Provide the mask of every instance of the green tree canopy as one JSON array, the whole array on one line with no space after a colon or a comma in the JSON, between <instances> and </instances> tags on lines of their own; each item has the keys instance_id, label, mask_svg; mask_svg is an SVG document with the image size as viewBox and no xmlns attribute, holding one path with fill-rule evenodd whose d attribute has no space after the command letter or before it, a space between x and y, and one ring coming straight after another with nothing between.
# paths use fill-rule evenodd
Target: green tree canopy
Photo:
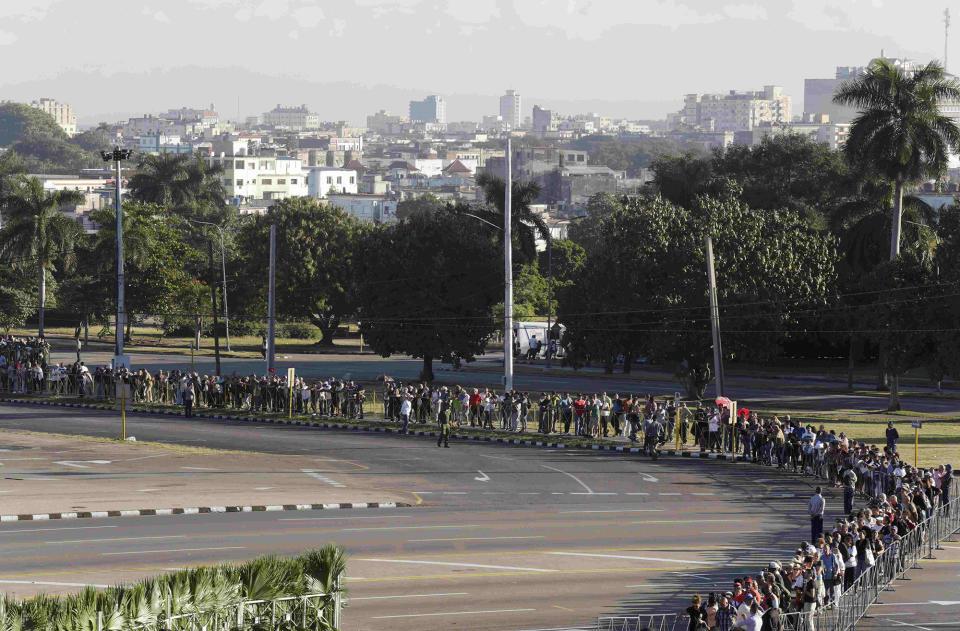
<instances>
[{"instance_id":1,"label":"green tree canopy","mask_svg":"<svg viewBox=\"0 0 960 631\"><path fill-rule=\"evenodd\" d=\"M503 285L500 249L492 237L478 236L474 226L467 225L464 219L448 213L434 215L415 215L405 220L379 227L363 238L358 266L361 330L371 347L385 357L399 352L423 359L422 379L433 380L433 359L450 360L457 358L470 361L483 351L486 340L498 327L491 310L503 297Z\"/></svg>"}]
</instances>

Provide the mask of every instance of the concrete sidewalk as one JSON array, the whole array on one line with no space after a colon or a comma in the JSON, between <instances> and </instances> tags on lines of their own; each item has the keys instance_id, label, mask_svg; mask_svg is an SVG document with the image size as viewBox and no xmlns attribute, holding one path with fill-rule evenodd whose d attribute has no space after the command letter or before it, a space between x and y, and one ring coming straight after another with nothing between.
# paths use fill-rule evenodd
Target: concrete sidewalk
<instances>
[{"instance_id":1,"label":"concrete sidewalk","mask_svg":"<svg viewBox=\"0 0 960 631\"><path fill-rule=\"evenodd\" d=\"M337 473L354 473L367 469L365 465L326 456L258 454L169 445L113 441L0 430L0 515L23 515L74 512L120 511L182 507L202 507L411 502L411 494L392 490L374 480L357 482L353 475L348 485Z\"/></svg>"}]
</instances>

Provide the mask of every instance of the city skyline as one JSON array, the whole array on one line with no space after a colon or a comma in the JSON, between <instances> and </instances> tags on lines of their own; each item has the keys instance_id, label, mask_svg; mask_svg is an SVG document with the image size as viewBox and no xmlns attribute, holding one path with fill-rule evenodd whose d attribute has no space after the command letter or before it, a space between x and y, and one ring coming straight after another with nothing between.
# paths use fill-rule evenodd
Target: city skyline
<instances>
[{"instance_id":1,"label":"city skyline","mask_svg":"<svg viewBox=\"0 0 960 631\"><path fill-rule=\"evenodd\" d=\"M498 111L498 97L511 87L524 94L524 117L535 104L561 112L596 111L614 117L660 118L680 107L684 93L752 89L767 84L783 85L801 112L803 79L832 77L836 65L861 65L882 53L924 60L943 57L942 6L863 0L843 2L710 3L678 0L621 4L607 1L537 2L533 0L505 0L464 3L411 0L356 0L331 7L308 0L179 0L151 6L101 0L81 6L59 0L30 0L0 9L0 54L20 62L8 66L0 83L1 98L25 101L46 95L72 104L83 126L183 105L196 106L212 103L229 119L261 113L278 102L307 104L322 117L361 123L366 115L383 108L403 114L409 101L440 93L448 103L448 121L475 120ZM50 37L51 33L91 32L96 29L128 36L131 45L108 62L101 46L75 46L76 37ZM195 46L137 46L136 34L146 32L159 41L203 42ZM412 53L399 67L393 57L398 48ZM504 47L504 31L516 42L515 48ZM327 52L341 61L335 64L322 63ZM912 19L903 20L902 9L910 8ZM496 68L496 72L470 70L475 67ZM702 62L720 58L723 65Z\"/></svg>"}]
</instances>

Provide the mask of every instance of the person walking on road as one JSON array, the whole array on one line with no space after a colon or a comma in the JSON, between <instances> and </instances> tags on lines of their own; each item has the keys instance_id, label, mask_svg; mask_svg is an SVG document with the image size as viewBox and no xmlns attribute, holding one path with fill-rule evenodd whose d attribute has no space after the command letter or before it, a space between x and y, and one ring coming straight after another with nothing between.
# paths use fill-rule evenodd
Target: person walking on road
<instances>
[{"instance_id":1,"label":"person walking on road","mask_svg":"<svg viewBox=\"0 0 960 631\"><path fill-rule=\"evenodd\" d=\"M437 446L442 447L449 448L450 418L450 412L449 405L446 401L442 401L438 414L438 421L440 428L440 432L438 439Z\"/></svg>"},{"instance_id":2,"label":"person walking on road","mask_svg":"<svg viewBox=\"0 0 960 631\"><path fill-rule=\"evenodd\" d=\"M822 495L822 488L817 486L813 495L808 502L808 511L811 521L811 541L816 541L823 533L823 518L825 510L825 501Z\"/></svg>"}]
</instances>

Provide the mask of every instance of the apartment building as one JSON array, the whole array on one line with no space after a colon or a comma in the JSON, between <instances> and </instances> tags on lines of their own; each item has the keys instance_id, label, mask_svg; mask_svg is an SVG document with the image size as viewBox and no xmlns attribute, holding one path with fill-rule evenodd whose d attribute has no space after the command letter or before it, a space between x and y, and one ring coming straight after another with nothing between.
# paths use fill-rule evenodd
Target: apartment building
<instances>
[{"instance_id":1,"label":"apartment building","mask_svg":"<svg viewBox=\"0 0 960 631\"><path fill-rule=\"evenodd\" d=\"M507 91L504 95L500 97L499 103L500 107L500 116L505 125L512 130L521 129L523 120L522 115L522 99L521 94L517 91L512 89Z\"/></svg>"},{"instance_id":2,"label":"apartment building","mask_svg":"<svg viewBox=\"0 0 960 631\"><path fill-rule=\"evenodd\" d=\"M783 87L768 84L762 91L752 92L743 92L731 91L725 94L702 94L696 93L684 95L684 108L672 117L674 128L691 127L701 131L715 132L738 131L748 131L763 123L789 123L791 119L791 97L783 92Z\"/></svg>"},{"instance_id":3,"label":"apartment building","mask_svg":"<svg viewBox=\"0 0 960 631\"><path fill-rule=\"evenodd\" d=\"M446 103L442 96L436 95L431 95L420 101L410 101L409 106L409 117L411 122L433 123L442 125L446 123Z\"/></svg>"},{"instance_id":4,"label":"apartment building","mask_svg":"<svg viewBox=\"0 0 960 631\"><path fill-rule=\"evenodd\" d=\"M41 110L52 116L64 132L71 137L77 134L77 118L72 109L69 105L57 102L56 100L48 98L42 98L30 103L31 107Z\"/></svg>"},{"instance_id":5,"label":"apartment building","mask_svg":"<svg viewBox=\"0 0 960 631\"><path fill-rule=\"evenodd\" d=\"M284 106L278 104L274 109L263 114L259 120L266 126L299 131L303 130L320 128L322 123L319 115L311 112L305 104L296 107Z\"/></svg>"},{"instance_id":6,"label":"apartment building","mask_svg":"<svg viewBox=\"0 0 960 631\"><path fill-rule=\"evenodd\" d=\"M303 170L302 162L299 158L277 157L271 150L264 150L258 155L227 155L211 156L205 159L211 166L218 164L222 166L223 170L221 177L229 199L241 203L252 199L277 200L291 197L306 196L308 192L307 177Z\"/></svg>"}]
</instances>

